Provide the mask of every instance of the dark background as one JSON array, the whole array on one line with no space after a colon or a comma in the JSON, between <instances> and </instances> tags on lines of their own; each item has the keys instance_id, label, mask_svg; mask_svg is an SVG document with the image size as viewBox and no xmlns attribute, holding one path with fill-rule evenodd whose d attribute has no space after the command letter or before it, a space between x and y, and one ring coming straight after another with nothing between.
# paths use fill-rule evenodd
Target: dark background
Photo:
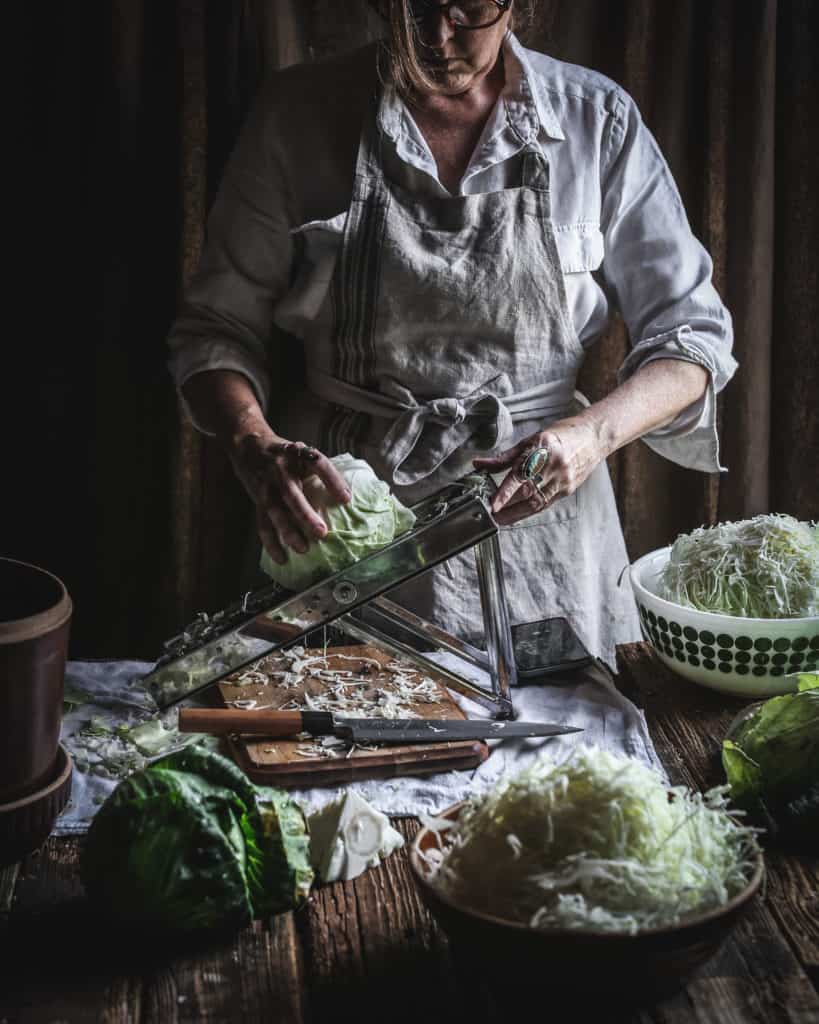
<instances>
[{"instance_id":1,"label":"dark background","mask_svg":"<svg viewBox=\"0 0 819 1024\"><path fill-rule=\"evenodd\" d=\"M9 149L25 180L5 194L12 262L22 272L8 284L3 390L2 554L39 564L63 578L75 602L72 656L154 658L166 637L200 610L212 610L235 595L250 509L220 453L182 422L166 365L165 339L181 289L196 265L204 235L204 220L239 125L261 74L297 60L311 60L364 43L375 27L361 0L165 0L115 0L107 5L55 5L25 36L26 67L12 102L22 113ZM778 510L806 519L819 518L819 276L815 260L819 222L817 139L819 3L801 0L543 0L526 43L560 58L600 69L632 93L671 164L695 231L714 257L716 283L734 317L739 371L721 398L722 461L731 471L717 478L682 470L635 443L609 460L632 558L700 524ZM584 369L583 388L591 398L607 392L628 345L622 325L615 323Z\"/></svg>"}]
</instances>

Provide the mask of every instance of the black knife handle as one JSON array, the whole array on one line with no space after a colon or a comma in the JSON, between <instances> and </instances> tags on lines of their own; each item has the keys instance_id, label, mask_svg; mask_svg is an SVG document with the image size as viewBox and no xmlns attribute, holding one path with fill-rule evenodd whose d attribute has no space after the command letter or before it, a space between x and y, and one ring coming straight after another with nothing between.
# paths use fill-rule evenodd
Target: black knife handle
<instances>
[{"instance_id":1,"label":"black knife handle","mask_svg":"<svg viewBox=\"0 0 819 1024\"><path fill-rule=\"evenodd\" d=\"M301 712L302 726L302 730L316 736L333 734L335 730L335 726L333 714L329 712L307 711Z\"/></svg>"}]
</instances>

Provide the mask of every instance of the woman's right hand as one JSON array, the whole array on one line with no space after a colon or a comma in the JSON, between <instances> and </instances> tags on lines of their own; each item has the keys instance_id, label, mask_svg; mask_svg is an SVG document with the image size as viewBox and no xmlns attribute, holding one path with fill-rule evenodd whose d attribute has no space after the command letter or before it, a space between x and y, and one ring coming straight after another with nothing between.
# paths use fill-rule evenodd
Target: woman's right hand
<instances>
[{"instance_id":1,"label":"woman's right hand","mask_svg":"<svg viewBox=\"0 0 819 1024\"><path fill-rule=\"evenodd\" d=\"M344 504L350 501L351 495L344 479L326 455L300 442L287 441L271 431L261 436L248 434L228 451L235 471L256 506L257 528L263 545L275 563L284 564L287 560L287 547L303 553L313 540L323 538L328 531L324 520L308 501L303 490L303 479L314 474L320 477L332 497Z\"/></svg>"},{"instance_id":2,"label":"woman's right hand","mask_svg":"<svg viewBox=\"0 0 819 1024\"><path fill-rule=\"evenodd\" d=\"M263 544L273 560L279 564L287 562L287 547L303 553L311 541L326 535L327 528L322 518L305 497L302 484L305 478L314 474L321 478L332 497L340 503L348 503L351 495L341 475L326 456L302 443L289 441L277 435L267 422L250 382L244 374L230 370L210 370L195 373L183 384L183 392L200 428L216 437L226 452L238 477L256 506L257 527Z\"/></svg>"}]
</instances>

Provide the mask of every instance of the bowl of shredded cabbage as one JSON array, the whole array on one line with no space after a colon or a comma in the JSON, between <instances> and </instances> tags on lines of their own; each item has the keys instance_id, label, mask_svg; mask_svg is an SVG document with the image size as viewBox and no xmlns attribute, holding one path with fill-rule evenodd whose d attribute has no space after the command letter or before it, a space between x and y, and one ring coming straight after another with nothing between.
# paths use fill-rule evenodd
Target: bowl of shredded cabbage
<instances>
[{"instance_id":1,"label":"bowl of shredded cabbage","mask_svg":"<svg viewBox=\"0 0 819 1024\"><path fill-rule=\"evenodd\" d=\"M711 689L746 698L768 697L795 691L797 673L817 671L819 663L819 527L784 515L774 514L697 529L676 539L673 545L643 555L629 569L644 636L663 662L675 673Z\"/></svg>"},{"instance_id":2,"label":"bowl of shredded cabbage","mask_svg":"<svg viewBox=\"0 0 819 1024\"><path fill-rule=\"evenodd\" d=\"M489 792L452 806L436 817L423 819L410 851L411 870L422 898L453 944L453 950L480 972L492 971L517 985L538 984L545 991L570 986L583 1001L591 994L639 1001L672 992L717 951L763 882L763 862L755 831L728 810L727 785L701 793L666 784L656 770L623 755L581 745L560 763L544 757L514 775L506 776Z\"/></svg>"}]
</instances>

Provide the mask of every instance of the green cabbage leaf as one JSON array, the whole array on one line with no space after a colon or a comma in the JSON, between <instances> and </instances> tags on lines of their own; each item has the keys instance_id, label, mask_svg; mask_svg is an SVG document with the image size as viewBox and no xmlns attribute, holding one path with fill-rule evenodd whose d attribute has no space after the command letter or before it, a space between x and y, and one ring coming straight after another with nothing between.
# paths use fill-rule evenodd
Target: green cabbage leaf
<instances>
[{"instance_id":1,"label":"green cabbage leaf","mask_svg":"<svg viewBox=\"0 0 819 1024\"><path fill-rule=\"evenodd\" d=\"M351 501L345 505L335 503L321 479L314 475L305 479L303 485L305 497L322 517L329 531L324 538L312 541L304 554L287 548L287 563L278 566L264 550L259 567L286 590L300 591L387 545L412 528L416 517L391 492L388 484L378 478L366 461L357 459L346 453L331 460L344 479L352 494Z\"/></svg>"},{"instance_id":2,"label":"green cabbage leaf","mask_svg":"<svg viewBox=\"0 0 819 1024\"><path fill-rule=\"evenodd\" d=\"M130 925L159 929L166 933L237 928L254 918L295 907L306 901L314 876L309 860L309 838L305 818L296 804L283 792L253 785L231 761L212 751L190 746L155 762L121 782L94 817L81 858L81 877L89 897L106 913Z\"/></svg>"},{"instance_id":3,"label":"green cabbage leaf","mask_svg":"<svg viewBox=\"0 0 819 1024\"><path fill-rule=\"evenodd\" d=\"M798 692L772 698L749 708L723 740L722 761L734 802L777 839L787 843L819 851L819 674L804 673L797 676Z\"/></svg>"}]
</instances>

